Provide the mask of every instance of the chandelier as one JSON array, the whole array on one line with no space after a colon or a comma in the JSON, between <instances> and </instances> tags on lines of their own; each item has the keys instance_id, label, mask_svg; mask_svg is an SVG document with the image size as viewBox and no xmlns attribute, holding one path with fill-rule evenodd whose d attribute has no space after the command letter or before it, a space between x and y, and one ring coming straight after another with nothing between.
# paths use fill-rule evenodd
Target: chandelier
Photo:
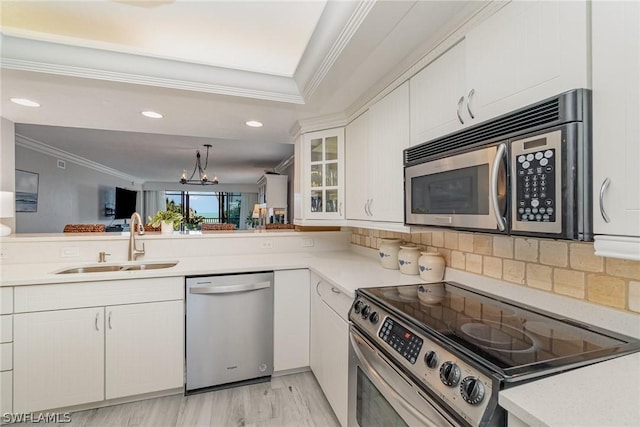
<instances>
[{"instance_id":1,"label":"chandelier","mask_svg":"<svg viewBox=\"0 0 640 427\"><path fill-rule=\"evenodd\" d=\"M196 149L196 161L195 166L191 175L187 179L186 170L184 170L180 178L180 183L184 184L214 185L220 183L215 175L212 180L207 177L206 169L208 164L208 159L209 149L213 146L210 144L205 144L202 146L206 147L206 158L204 168L201 163L201 158L200 151ZM198 172L199 179L193 179L196 173Z\"/></svg>"}]
</instances>

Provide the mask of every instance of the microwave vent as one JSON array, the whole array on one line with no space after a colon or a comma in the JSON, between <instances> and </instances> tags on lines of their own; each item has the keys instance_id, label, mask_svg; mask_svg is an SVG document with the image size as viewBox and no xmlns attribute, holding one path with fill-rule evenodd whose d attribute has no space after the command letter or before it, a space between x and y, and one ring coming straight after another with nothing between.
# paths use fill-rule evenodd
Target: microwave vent
<instances>
[{"instance_id":1,"label":"microwave vent","mask_svg":"<svg viewBox=\"0 0 640 427\"><path fill-rule=\"evenodd\" d=\"M464 150L465 148L490 143L528 131L538 128L559 124L561 119L560 104L560 98L558 97L522 109L495 119L431 141L410 148L405 151L404 165L421 163L443 153L451 153Z\"/></svg>"}]
</instances>

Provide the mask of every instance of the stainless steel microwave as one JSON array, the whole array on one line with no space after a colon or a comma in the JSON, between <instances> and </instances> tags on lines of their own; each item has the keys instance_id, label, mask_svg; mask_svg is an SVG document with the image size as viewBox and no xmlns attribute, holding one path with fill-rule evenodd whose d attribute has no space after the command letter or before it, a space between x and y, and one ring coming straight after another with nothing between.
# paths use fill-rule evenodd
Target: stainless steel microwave
<instances>
[{"instance_id":1,"label":"stainless steel microwave","mask_svg":"<svg viewBox=\"0 0 640 427\"><path fill-rule=\"evenodd\" d=\"M577 89L457 133L405 150L405 224L415 226L435 226L466 230L573 240L592 240L590 105L590 90Z\"/></svg>"}]
</instances>

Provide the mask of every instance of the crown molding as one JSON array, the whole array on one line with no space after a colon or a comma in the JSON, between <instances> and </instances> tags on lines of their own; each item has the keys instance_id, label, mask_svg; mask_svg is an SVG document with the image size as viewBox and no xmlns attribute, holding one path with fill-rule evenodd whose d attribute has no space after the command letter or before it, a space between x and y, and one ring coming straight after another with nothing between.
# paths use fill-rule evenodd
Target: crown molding
<instances>
[{"instance_id":1,"label":"crown molding","mask_svg":"<svg viewBox=\"0 0 640 427\"><path fill-rule=\"evenodd\" d=\"M96 171L138 184L144 183L140 178L132 176L90 160L45 144L37 140L23 136L23 135L16 133L15 138L15 144L18 146L79 165Z\"/></svg>"},{"instance_id":2,"label":"crown molding","mask_svg":"<svg viewBox=\"0 0 640 427\"><path fill-rule=\"evenodd\" d=\"M299 126L299 133L304 133L346 126L347 120L343 112L300 120L297 122L297 126L292 127L292 130L296 130Z\"/></svg>"},{"instance_id":3,"label":"crown molding","mask_svg":"<svg viewBox=\"0 0 640 427\"><path fill-rule=\"evenodd\" d=\"M2 46L2 57L0 61L0 67L12 69L101 80L227 95L299 104L305 103L293 78L186 62L133 54L17 37L2 33L0 42Z\"/></svg>"},{"instance_id":4,"label":"crown molding","mask_svg":"<svg viewBox=\"0 0 640 427\"><path fill-rule=\"evenodd\" d=\"M303 93L303 98L307 100L311 98L347 45L376 3L376 0L361 0L357 5L355 9L349 18L346 24L329 50L304 88Z\"/></svg>"},{"instance_id":5,"label":"crown molding","mask_svg":"<svg viewBox=\"0 0 640 427\"><path fill-rule=\"evenodd\" d=\"M274 170L276 173L280 174L287 169L293 164L295 159L295 155L291 155L289 158L285 159L276 166L275 166Z\"/></svg>"}]
</instances>

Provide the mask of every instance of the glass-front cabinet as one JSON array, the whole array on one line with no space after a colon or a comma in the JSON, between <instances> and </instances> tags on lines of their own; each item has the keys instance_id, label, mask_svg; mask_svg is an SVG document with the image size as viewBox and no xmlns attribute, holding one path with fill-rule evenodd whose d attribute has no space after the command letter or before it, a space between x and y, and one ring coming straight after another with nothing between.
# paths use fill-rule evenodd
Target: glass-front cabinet
<instances>
[{"instance_id":1,"label":"glass-front cabinet","mask_svg":"<svg viewBox=\"0 0 640 427\"><path fill-rule=\"evenodd\" d=\"M305 219L344 219L344 128L338 128L303 134L303 167L302 171L303 187L303 207Z\"/></svg>"}]
</instances>

